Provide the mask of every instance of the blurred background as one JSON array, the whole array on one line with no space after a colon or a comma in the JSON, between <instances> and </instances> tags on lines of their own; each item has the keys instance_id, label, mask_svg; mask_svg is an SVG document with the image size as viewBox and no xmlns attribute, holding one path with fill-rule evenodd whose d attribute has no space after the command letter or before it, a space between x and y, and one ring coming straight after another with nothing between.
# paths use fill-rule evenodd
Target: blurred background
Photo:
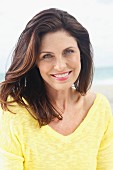
<instances>
[{"instance_id":1,"label":"blurred background","mask_svg":"<svg viewBox=\"0 0 113 170\"><path fill-rule=\"evenodd\" d=\"M18 0L20 1L14 0L9 1L5 0L0 0L0 82L4 80L4 75L10 64L11 59L11 55L19 36L25 27L28 21L36 14L40 11L47 8L53 7L65 10L69 12L70 14L74 15L77 20L88 30L94 51L94 60L95 70L93 84L93 88L97 91L104 93L109 99L113 108L113 96L112 98L113 90L113 0L68 0L70 1L63 0L59 0L55 1L51 0Z\"/></svg>"}]
</instances>

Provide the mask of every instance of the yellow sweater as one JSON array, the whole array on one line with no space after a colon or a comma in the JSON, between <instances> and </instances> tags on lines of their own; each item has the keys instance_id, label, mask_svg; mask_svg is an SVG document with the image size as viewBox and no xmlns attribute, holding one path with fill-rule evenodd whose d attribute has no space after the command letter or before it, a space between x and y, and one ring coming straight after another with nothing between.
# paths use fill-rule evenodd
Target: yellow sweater
<instances>
[{"instance_id":1,"label":"yellow sweater","mask_svg":"<svg viewBox=\"0 0 113 170\"><path fill-rule=\"evenodd\" d=\"M47 125L39 129L38 123L29 113L26 109L19 106L15 102L15 106L11 108L17 114L13 114L7 111L5 113L1 108L0 113L0 170L113 170L113 118L109 104L108 100L101 94L97 94L95 101L93 105L90 109L85 119L73 133L67 136L63 136L55 131Z\"/></svg>"}]
</instances>

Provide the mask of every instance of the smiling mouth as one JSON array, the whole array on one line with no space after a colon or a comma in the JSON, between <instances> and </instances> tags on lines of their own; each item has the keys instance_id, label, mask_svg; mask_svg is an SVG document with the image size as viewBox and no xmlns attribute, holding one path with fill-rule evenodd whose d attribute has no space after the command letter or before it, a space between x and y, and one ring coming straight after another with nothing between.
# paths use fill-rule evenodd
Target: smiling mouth
<instances>
[{"instance_id":1,"label":"smiling mouth","mask_svg":"<svg viewBox=\"0 0 113 170\"><path fill-rule=\"evenodd\" d=\"M60 78L64 78L68 76L72 71L68 71L70 72L66 72L61 74L52 74L53 77Z\"/></svg>"}]
</instances>

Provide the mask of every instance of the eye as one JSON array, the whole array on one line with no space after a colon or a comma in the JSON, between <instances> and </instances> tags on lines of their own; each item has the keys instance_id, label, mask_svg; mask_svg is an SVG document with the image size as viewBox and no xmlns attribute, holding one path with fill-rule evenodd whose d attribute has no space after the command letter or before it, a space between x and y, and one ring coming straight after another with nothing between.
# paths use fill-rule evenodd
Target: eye
<instances>
[{"instance_id":1,"label":"eye","mask_svg":"<svg viewBox=\"0 0 113 170\"><path fill-rule=\"evenodd\" d=\"M42 56L42 59L47 60L51 59L53 56L50 54L46 54Z\"/></svg>"},{"instance_id":2,"label":"eye","mask_svg":"<svg viewBox=\"0 0 113 170\"><path fill-rule=\"evenodd\" d=\"M74 53L74 50L72 49L66 49L64 52L65 55L72 54Z\"/></svg>"}]
</instances>

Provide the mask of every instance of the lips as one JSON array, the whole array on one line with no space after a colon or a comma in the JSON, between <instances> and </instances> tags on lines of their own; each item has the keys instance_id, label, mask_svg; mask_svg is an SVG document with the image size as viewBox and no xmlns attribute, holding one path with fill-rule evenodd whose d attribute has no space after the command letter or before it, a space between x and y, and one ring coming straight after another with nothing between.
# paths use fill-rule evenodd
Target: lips
<instances>
[{"instance_id":1,"label":"lips","mask_svg":"<svg viewBox=\"0 0 113 170\"><path fill-rule=\"evenodd\" d=\"M71 72L71 71L68 72L56 74L52 74L53 77L60 78L64 78L68 76Z\"/></svg>"}]
</instances>

